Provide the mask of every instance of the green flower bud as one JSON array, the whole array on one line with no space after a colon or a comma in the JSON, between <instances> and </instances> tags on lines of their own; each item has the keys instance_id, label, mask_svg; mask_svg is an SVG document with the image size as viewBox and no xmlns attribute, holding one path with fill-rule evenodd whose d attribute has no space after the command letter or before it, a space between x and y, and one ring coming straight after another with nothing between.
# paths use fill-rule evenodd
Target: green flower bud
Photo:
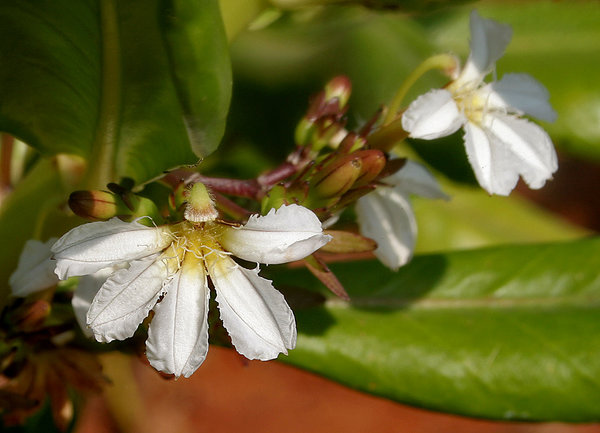
<instances>
[{"instance_id":1,"label":"green flower bud","mask_svg":"<svg viewBox=\"0 0 600 433\"><path fill-rule=\"evenodd\" d=\"M117 194L105 191L94 190L90 191L86 190L84 191L76 191L71 194L69 198L69 206L75 214L83 218L91 220L106 220L118 215L128 215L132 213L131 211Z\"/></svg>"}]
</instances>

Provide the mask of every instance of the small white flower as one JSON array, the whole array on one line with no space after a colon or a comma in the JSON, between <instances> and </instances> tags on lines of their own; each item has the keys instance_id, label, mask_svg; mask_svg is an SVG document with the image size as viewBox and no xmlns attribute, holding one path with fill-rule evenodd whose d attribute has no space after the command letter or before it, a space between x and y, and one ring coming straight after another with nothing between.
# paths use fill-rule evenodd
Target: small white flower
<instances>
[{"instance_id":1,"label":"small white flower","mask_svg":"<svg viewBox=\"0 0 600 433\"><path fill-rule=\"evenodd\" d=\"M542 128L520 117L526 114L548 121L554 121L557 116L548 101L549 94L545 87L527 74L507 74L498 82L484 83L484 77L493 70L496 61L500 58L511 38L512 32L509 26L482 17L474 10L470 17L471 40L471 52L463 71L444 89L433 90L416 99L403 114L402 121L403 128L414 138L433 139L449 135L463 127L467 155L480 185L491 194L508 195L516 185L520 175L531 188L541 188L557 169L557 157L550 138Z\"/></svg>"},{"instance_id":2,"label":"small white flower","mask_svg":"<svg viewBox=\"0 0 600 433\"><path fill-rule=\"evenodd\" d=\"M116 219L82 225L65 234L52 248L56 262L56 273L62 279L77 275L91 275L102 269L117 265L121 267L110 274L102 285L91 281L78 289L83 311L93 292L97 292L87 311L86 322L97 340L105 342L130 337L152 309L155 313L150 325L146 349L146 354L152 366L167 373L189 377L205 359L208 349L209 277L214 287L222 321L238 352L251 359L269 360L295 347L296 327L293 313L282 296L268 280L258 276L258 267L252 270L241 267L231 258L232 254L246 260L270 264L281 263L300 259L312 253L330 240L330 236L323 234L320 221L312 211L298 205L290 205L271 211L265 216L252 216L246 225L237 228L212 220L194 222L187 221L171 226L147 227L137 222L127 223Z\"/></svg>"},{"instance_id":3,"label":"small white flower","mask_svg":"<svg viewBox=\"0 0 600 433\"><path fill-rule=\"evenodd\" d=\"M431 198L448 198L440 188L436 180L426 168L419 164L408 160L400 170L382 181L391 186L381 186L358 200L355 208L358 218L361 234L376 241L378 246L374 253L383 264L394 270L405 264L411 259L415 245L417 230L416 220L410 201L410 194Z\"/></svg>"},{"instance_id":4,"label":"small white flower","mask_svg":"<svg viewBox=\"0 0 600 433\"><path fill-rule=\"evenodd\" d=\"M12 295L18 297L25 297L32 293L46 289L56 285L59 281L57 277L54 273L55 262L51 260L51 253L50 248L57 238L51 238L45 243L35 240L27 240L20 256L17 268L9 278L9 283Z\"/></svg>"}]
</instances>

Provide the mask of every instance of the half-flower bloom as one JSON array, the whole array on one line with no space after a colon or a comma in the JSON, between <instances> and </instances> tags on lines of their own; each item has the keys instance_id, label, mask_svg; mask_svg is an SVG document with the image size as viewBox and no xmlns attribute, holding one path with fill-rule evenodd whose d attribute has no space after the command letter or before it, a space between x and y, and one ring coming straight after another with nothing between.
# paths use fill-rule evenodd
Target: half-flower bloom
<instances>
[{"instance_id":1,"label":"half-flower bloom","mask_svg":"<svg viewBox=\"0 0 600 433\"><path fill-rule=\"evenodd\" d=\"M322 233L321 223L312 211L297 205L289 205L270 212L265 216L252 216L244 226L234 227L212 219L200 222L185 221L171 226L148 227L136 222L127 223L115 218L105 222L95 222L76 227L56 242L52 248L56 262L56 274L61 278L94 274L99 270L115 266L114 270L98 290L87 312L87 324L98 341L104 342L131 337L150 311L154 311L146 344L146 354L152 366L163 372L189 377L205 359L208 349L209 277L214 287L222 321L237 351L250 359L270 360L296 346L296 327L293 314L283 296L272 285L270 281L259 276L258 269L247 269L238 265L230 255L254 262L275 264L298 260L312 253L331 239Z\"/></svg>"},{"instance_id":2,"label":"half-flower bloom","mask_svg":"<svg viewBox=\"0 0 600 433\"><path fill-rule=\"evenodd\" d=\"M378 242L374 255L386 266L394 270L407 263L412 257L416 241L417 229L416 219L412 207L410 198L411 194L434 199L449 199L442 190L434 177L423 165L407 160L405 165L396 173L381 180L384 184L378 187L372 192L360 198L357 202L355 208L357 215L361 234Z\"/></svg>"},{"instance_id":3,"label":"half-flower bloom","mask_svg":"<svg viewBox=\"0 0 600 433\"><path fill-rule=\"evenodd\" d=\"M463 127L465 132L464 138L467 155L480 185L491 194L508 195L516 185L520 175L531 188L541 188L557 169L557 158L551 139L543 129L520 116L527 114L550 122L555 120L556 114L548 102L549 94L545 87L527 74L507 74L499 81L485 84L484 79L495 67L495 63L502 55L512 36L511 27L481 17L473 10L470 20L471 40L470 44L471 52L465 67L446 88L433 90L417 98L404 113L402 119L403 128L414 138L433 139L449 135Z\"/></svg>"}]
</instances>

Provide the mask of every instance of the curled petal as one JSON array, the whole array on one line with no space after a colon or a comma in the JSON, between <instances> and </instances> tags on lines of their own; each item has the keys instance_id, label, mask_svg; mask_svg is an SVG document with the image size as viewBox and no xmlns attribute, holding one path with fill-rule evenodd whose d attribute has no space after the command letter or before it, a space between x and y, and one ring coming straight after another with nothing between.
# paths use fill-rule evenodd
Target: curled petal
<instances>
[{"instance_id":1,"label":"curled petal","mask_svg":"<svg viewBox=\"0 0 600 433\"><path fill-rule=\"evenodd\" d=\"M165 288L166 292L164 297L154 308L155 314L150 325L148 337L146 344L146 355L151 365L159 371L180 376L189 377L202 363L206 357L209 345L208 338L208 316L210 292L208 288L205 268L202 260L197 258L192 254L186 254L181 270L172 279Z\"/></svg>"},{"instance_id":2,"label":"curled petal","mask_svg":"<svg viewBox=\"0 0 600 433\"><path fill-rule=\"evenodd\" d=\"M493 69L495 63L503 54L512 36L512 30L510 26L488 19L482 18L475 9L470 14L470 28L471 38L470 43L471 53L464 68L457 81L461 85L476 84L482 81L485 76Z\"/></svg>"},{"instance_id":3,"label":"curled petal","mask_svg":"<svg viewBox=\"0 0 600 433\"><path fill-rule=\"evenodd\" d=\"M12 295L18 297L25 297L32 293L52 287L58 283L58 279L54 273L54 269L57 264L51 258L51 252L50 248L57 238L51 238L45 243L35 240L27 240L20 256L17 268L9 278L9 284L11 287Z\"/></svg>"},{"instance_id":4,"label":"curled petal","mask_svg":"<svg viewBox=\"0 0 600 433\"><path fill-rule=\"evenodd\" d=\"M417 229L415 218L408 196L402 193L396 188L381 187L370 193L360 198L357 202L355 207L360 227L361 234L376 241L378 246L374 253L383 264L394 270L405 264L411 259L415 244Z\"/></svg>"},{"instance_id":5,"label":"curled petal","mask_svg":"<svg viewBox=\"0 0 600 433\"><path fill-rule=\"evenodd\" d=\"M555 121L557 116L549 102L549 92L544 86L528 74L513 74L505 74L500 81L494 82L489 85L491 89L489 103L493 106L520 114L524 113L549 122Z\"/></svg>"},{"instance_id":6,"label":"curled petal","mask_svg":"<svg viewBox=\"0 0 600 433\"><path fill-rule=\"evenodd\" d=\"M129 268L117 271L105 282L94 299L87 315L87 324L92 330L97 341L104 342L109 342L116 339L121 340L131 337L139 325L156 303L163 290L163 285L168 276L167 265L157 254L131 263Z\"/></svg>"},{"instance_id":7,"label":"curled petal","mask_svg":"<svg viewBox=\"0 0 600 433\"><path fill-rule=\"evenodd\" d=\"M436 89L418 97L415 101L412 102L402 116L402 126L413 138L428 139L433 139L450 135L459 129L465 121L464 116L460 113L457 105L449 91L442 89Z\"/></svg>"},{"instance_id":8,"label":"curled petal","mask_svg":"<svg viewBox=\"0 0 600 433\"><path fill-rule=\"evenodd\" d=\"M89 223L74 228L59 239L52 247L53 257L56 261L56 273L61 280L69 277L91 274L101 269L121 262L139 259L156 253L166 248L172 240L168 229L159 227L147 227L137 222L127 223L113 217L110 221Z\"/></svg>"},{"instance_id":9,"label":"curled petal","mask_svg":"<svg viewBox=\"0 0 600 433\"><path fill-rule=\"evenodd\" d=\"M217 301L223 323L228 332L237 351L249 359L267 360L276 358L281 353L287 354L287 350L295 348L296 340L296 327L293 313L282 295L272 285L270 281L259 276L258 269L250 270L239 266L229 257L212 255L207 258L209 274L217 292Z\"/></svg>"},{"instance_id":10,"label":"curled petal","mask_svg":"<svg viewBox=\"0 0 600 433\"><path fill-rule=\"evenodd\" d=\"M434 176L423 165L407 159L405 164L399 171L384 179L384 183L389 183L395 186L404 192L417 195L423 197L435 199L448 199L449 197L443 192Z\"/></svg>"},{"instance_id":11,"label":"curled petal","mask_svg":"<svg viewBox=\"0 0 600 433\"><path fill-rule=\"evenodd\" d=\"M312 211L304 207L292 204L280 207L276 212L273 208L266 216L251 216L249 220L244 226L235 228L227 227L221 239L222 246L236 256L249 261L270 264L285 263L301 259L311 254L329 241L331 237L323 234L321 222Z\"/></svg>"}]
</instances>

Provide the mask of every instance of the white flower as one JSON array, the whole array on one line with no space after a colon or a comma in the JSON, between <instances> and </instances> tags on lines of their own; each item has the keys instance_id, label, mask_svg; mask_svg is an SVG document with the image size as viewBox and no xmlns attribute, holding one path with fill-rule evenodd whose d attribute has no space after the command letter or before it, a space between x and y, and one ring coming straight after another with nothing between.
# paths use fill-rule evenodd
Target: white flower
<instances>
[{"instance_id":1,"label":"white flower","mask_svg":"<svg viewBox=\"0 0 600 433\"><path fill-rule=\"evenodd\" d=\"M86 224L73 229L56 242L52 248L56 262L56 273L62 279L77 275L89 275L107 267L120 265L100 287L89 307L86 322L97 340L105 342L130 337L152 309L155 313L150 325L146 347L146 354L152 366L159 370L188 378L204 361L208 348L209 277L214 287L222 321L238 352L251 359L269 360L295 347L296 331L294 316L283 296L272 285L270 281L259 276L258 270L241 267L231 258L231 254L249 261L272 264L298 260L312 253L331 239L322 233L321 223L313 212L301 206L291 205L270 212L265 216L252 216L245 226L233 227L210 219L195 223L187 221L171 226L147 227L137 222L127 223L115 218L108 221ZM94 289L94 282L79 288L86 292L76 296L84 308Z\"/></svg>"},{"instance_id":2,"label":"white flower","mask_svg":"<svg viewBox=\"0 0 600 433\"><path fill-rule=\"evenodd\" d=\"M381 180L391 186L381 186L358 200L355 208L358 218L361 234L376 241L378 246L374 253L383 264L394 270L407 263L412 258L417 232L416 220L410 201L410 194L431 198L448 198L442 191L434 177L422 165L408 160L403 167L396 173Z\"/></svg>"},{"instance_id":3,"label":"white flower","mask_svg":"<svg viewBox=\"0 0 600 433\"><path fill-rule=\"evenodd\" d=\"M9 278L9 283L12 295L18 297L25 297L32 293L46 289L56 285L59 281L54 272L55 263L51 259L51 253L50 248L57 238L51 238L45 243L35 240L29 240L26 242L19 259L17 268Z\"/></svg>"},{"instance_id":4,"label":"white flower","mask_svg":"<svg viewBox=\"0 0 600 433\"><path fill-rule=\"evenodd\" d=\"M464 138L467 155L480 185L491 194L508 195L521 175L530 188L541 188L557 169L557 157L550 138L543 129L520 116L527 114L548 121L554 121L557 116L548 101L549 95L545 87L527 74L507 74L500 81L489 83L483 81L486 75L491 72L510 40L512 32L510 27L481 17L473 10L470 21L471 35L471 53L465 66L456 79L444 89L433 90L417 98L404 113L402 119L403 128L414 138L433 139L452 134L462 126L465 132Z\"/></svg>"}]
</instances>

